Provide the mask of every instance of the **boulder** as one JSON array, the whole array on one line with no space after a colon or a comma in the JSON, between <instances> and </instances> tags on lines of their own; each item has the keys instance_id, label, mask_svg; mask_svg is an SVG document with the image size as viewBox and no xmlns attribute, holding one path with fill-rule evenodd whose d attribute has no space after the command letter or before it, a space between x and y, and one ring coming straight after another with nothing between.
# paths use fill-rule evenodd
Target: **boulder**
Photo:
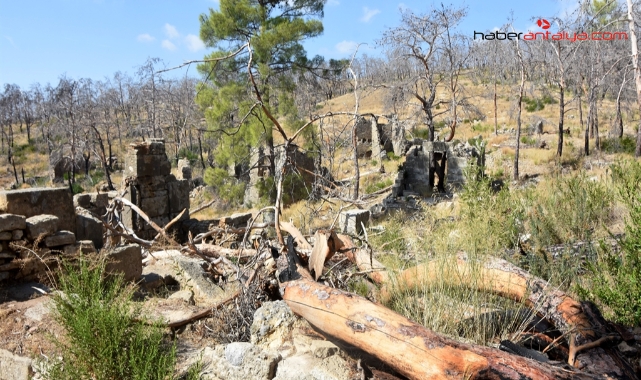
<instances>
[{"instance_id":1,"label":"boulder","mask_svg":"<svg viewBox=\"0 0 641 380\"><path fill-rule=\"evenodd\" d=\"M141 277L142 273L142 256L141 247L135 243L114 248L107 255L107 264L105 268L106 272L112 274L121 273L126 281L134 281Z\"/></svg>"},{"instance_id":2,"label":"boulder","mask_svg":"<svg viewBox=\"0 0 641 380\"><path fill-rule=\"evenodd\" d=\"M50 235L54 233L58 230L60 220L57 216L53 215L45 214L30 217L26 219L26 231L28 239L34 240L41 236L46 236Z\"/></svg>"},{"instance_id":3,"label":"boulder","mask_svg":"<svg viewBox=\"0 0 641 380\"><path fill-rule=\"evenodd\" d=\"M0 231L8 231L26 229L26 217L22 215L6 214L0 214Z\"/></svg>"},{"instance_id":4,"label":"boulder","mask_svg":"<svg viewBox=\"0 0 641 380\"><path fill-rule=\"evenodd\" d=\"M208 347L201 352L201 360L203 365L204 379L218 380L233 379L256 380L270 380L274 378L277 366L281 359L279 355L274 354L250 343L237 342L224 345L215 346L213 349Z\"/></svg>"}]
</instances>

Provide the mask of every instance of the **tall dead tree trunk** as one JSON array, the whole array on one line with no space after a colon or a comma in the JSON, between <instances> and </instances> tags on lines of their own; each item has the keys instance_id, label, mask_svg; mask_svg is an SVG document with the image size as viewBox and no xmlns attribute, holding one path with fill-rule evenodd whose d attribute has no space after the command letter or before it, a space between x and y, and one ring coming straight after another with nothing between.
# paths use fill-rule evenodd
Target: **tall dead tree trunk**
<instances>
[{"instance_id":1,"label":"tall dead tree trunk","mask_svg":"<svg viewBox=\"0 0 641 380\"><path fill-rule=\"evenodd\" d=\"M525 83L525 67L521 51L518 38L515 42L516 50L520 65L520 73L521 79L519 88L517 118L516 142L515 151L514 165L513 172L513 179L518 181L519 177L519 157L520 145L521 125L522 103L524 89Z\"/></svg>"},{"instance_id":2,"label":"tall dead tree trunk","mask_svg":"<svg viewBox=\"0 0 641 380\"><path fill-rule=\"evenodd\" d=\"M627 0L628 17L630 37L632 60L633 68L635 76L635 84L637 96L637 105L641 116L641 68L639 67L638 56L638 49L636 32L635 21L633 15L633 6L631 0ZM641 118L637 132L637 137L635 153L635 157L641 157Z\"/></svg>"}]
</instances>

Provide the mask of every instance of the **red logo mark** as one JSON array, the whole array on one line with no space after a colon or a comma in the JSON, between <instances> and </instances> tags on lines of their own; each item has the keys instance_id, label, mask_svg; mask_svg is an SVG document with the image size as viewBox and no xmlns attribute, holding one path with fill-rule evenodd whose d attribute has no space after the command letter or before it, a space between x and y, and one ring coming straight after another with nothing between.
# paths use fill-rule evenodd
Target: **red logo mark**
<instances>
[{"instance_id":1,"label":"red logo mark","mask_svg":"<svg viewBox=\"0 0 641 380\"><path fill-rule=\"evenodd\" d=\"M550 28L550 23L545 19L538 19L537 21L537 25L543 29L547 30L548 29Z\"/></svg>"}]
</instances>

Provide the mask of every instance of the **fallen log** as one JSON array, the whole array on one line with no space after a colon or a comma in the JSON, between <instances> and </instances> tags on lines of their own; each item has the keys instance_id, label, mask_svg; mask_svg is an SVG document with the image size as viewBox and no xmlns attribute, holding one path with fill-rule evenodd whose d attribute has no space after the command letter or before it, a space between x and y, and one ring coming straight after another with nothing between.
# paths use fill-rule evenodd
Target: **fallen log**
<instances>
[{"instance_id":1,"label":"fallen log","mask_svg":"<svg viewBox=\"0 0 641 380\"><path fill-rule=\"evenodd\" d=\"M359 296L322 285L307 279L298 279L285 283L283 298L292 311L323 332L361 349L389 365L401 374L411 379L459 379L463 378L486 379L590 379L598 377L578 372L569 371L510 354L488 347L464 344L439 335L380 305L375 304Z\"/></svg>"},{"instance_id":2,"label":"fallen log","mask_svg":"<svg viewBox=\"0 0 641 380\"><path fill-rule=\"evenodd\" d=\"M489 257L482 261L470 259L466 254L460 253L454 265L433 261L405 270L398 275L394 285L389 280L381 291L381 299L388 299L390 295L389 286L396 286L402 288L418 288L435 284L470 287L525 303L561 331L574 333L575 344L583 350L575 351L576 357L569 357L569 363L577 368L594 374L605 375L615 378L637 378L629 364L615 348L600 347L601 344L609 341L601 336L607 333L601 323L590 313L585 312L586 306L575 300L566 293L551 286L548 282L534 276L505 260Z\"/></svg>"}]
</instances>

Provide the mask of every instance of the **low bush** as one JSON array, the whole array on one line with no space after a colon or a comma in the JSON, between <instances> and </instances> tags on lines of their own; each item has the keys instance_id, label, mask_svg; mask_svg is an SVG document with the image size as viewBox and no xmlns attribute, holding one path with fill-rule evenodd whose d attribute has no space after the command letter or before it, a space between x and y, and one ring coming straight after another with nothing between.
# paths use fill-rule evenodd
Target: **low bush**
<instances>
[{"instance_id":1,"label":"low bush","mask_svg":"<svg viewBox=\"0 0 641 380\"><path fill-rule=\"evenodd\" d=\"M59 279L61 293L54 296L53 301L55 318L65 330L64 339L55 342L61 353L60 360L54 362L47 371L47 378L52 379L93 379L102 380L129 379L144 380L172 378L176 356L175 346L165 338L161 326L154 324L145 318L139 305L131 301L134 289L130 286L125 285L121 276L113 276L105 277L104 262L92 262L83 257L76 262L63 262L63 272Z\"/></svg>"},{"instance_id":2,"label":"low bush","mask_svg":"<svg viewBox=\"0 0 641 380\"><path fill-rule=\"evenodd\" d=\"M625 234L619 240L620 253L602 243L597 262L587 264L591 275L577 287L580 294L585 298L599 302L606 307L607 314L618 322L630 325L639 325L641 321L641 195L638 191L641 187L641 163L632 161L612 165L612 175L617 197L629 209L629 215L625 223Z\"/></svg>"}]
</instances>

